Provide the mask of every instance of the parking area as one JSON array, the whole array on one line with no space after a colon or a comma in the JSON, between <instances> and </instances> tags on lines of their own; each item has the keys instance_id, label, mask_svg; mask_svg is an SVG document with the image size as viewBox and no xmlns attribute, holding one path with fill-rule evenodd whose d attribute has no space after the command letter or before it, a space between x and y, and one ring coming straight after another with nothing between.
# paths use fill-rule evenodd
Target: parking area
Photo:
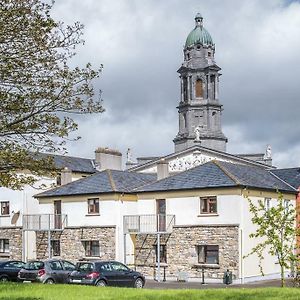
<instances>
[{"instance_id":1,"label":"parking area","mask_svg":"<svg viewBox=\"0 0 300 300\"><path fill-rule=\"evenodd\" d=\"M227 286L224 284L214 284L216 283L201 284L201 282L179 282L175 281L159 282L152 280L147 280L146 283L145 288L152 289L205 289L226 288L253 288L276 287L280 287L281 285L280 280L275 279L277 280L266 280L260 281L244 284L232 284ZM289 278L287 281L287 286L291 286L293 284Z\"/></svg>"}]
</instances>

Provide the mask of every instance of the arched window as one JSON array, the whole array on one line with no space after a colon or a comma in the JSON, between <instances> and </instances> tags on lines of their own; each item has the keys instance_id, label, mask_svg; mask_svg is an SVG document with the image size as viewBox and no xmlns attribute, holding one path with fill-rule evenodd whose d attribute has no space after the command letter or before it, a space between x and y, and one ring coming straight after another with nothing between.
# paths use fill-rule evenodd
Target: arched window
<instances>
[{"instance_id":1,"label":"arched window","mask_svg":"<svg viewBox=\"0 0 300 300\"><path fill-rule=\"evenodd\" d=\"M197 79L196 82L195 89L195 93L197 98L202 97L203 97L203 83L201 79Z\"/></svg>"}]
</instances>

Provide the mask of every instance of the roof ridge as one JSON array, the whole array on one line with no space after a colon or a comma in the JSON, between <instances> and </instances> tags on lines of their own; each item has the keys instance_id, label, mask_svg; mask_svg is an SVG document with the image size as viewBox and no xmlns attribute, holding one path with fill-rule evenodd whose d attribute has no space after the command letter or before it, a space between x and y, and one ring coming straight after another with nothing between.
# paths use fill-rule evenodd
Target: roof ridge
<instances>
[{"instance_id":1,"label":"roof ridge","mask_svg":"<svg viewBox=\"0 0 300 300\"><path fill-rule=\"evenodd\" d=\"M268 172L273 176L285 184L290 187L294 190L297 191L297 189L281 178L275 174L270 170Z\"/></svg>"},{"instance_id":2,"label":"roof ridge","mask_svg":"<svg viewBox=\"0 0 300 300\"><path fill-rule=\"evenodd\" d=\"M220 161L215 160L211 161L220 168L226 175L238 185L242 185L242 184L237 178L237 177L230 173L226 168L226 167L221 164Z\"/></svg>"},{"instance_id":3,"label":"roof ridge","mask_svg":"<svg viewBox=\"0 0 300 300\"><path fill-rule=\"evenodd\" d=\"M111 187L114 192L116 192L116 186L114 181L113 178L112 174L110 169L107 169L106 171L108 175L108 177Z\"/></svg>"}]
</instances>

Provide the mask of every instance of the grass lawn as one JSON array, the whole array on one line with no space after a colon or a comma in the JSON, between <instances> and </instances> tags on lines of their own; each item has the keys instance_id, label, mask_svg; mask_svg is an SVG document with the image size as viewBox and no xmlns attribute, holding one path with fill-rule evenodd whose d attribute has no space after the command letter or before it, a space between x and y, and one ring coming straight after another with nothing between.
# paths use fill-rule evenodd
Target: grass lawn
<instances>
[{"instance_id":1,"label":"grass lawn","mask_svg":"<svg viewBox=\"0 0 300 300\"><path fill-rule=\"evenodd\" d=\"M272 288L250 289L231 289L185 290L152 290L146 289L140 290L120 288L101 288L84 286L62 285L25 284L0 284L0 300L8 299L17 300L46 300L51 299L55 300L60 299L69 300L73 299L80 300L103 299L120 300L118 299L143 300L143 299L150 300L154 299L185 300L226 300L237 299L244 300L253 299L257 300L280 299L288 300L293 299L300 299L300 289L294 288Z\"/></svg>"}]
</instances>

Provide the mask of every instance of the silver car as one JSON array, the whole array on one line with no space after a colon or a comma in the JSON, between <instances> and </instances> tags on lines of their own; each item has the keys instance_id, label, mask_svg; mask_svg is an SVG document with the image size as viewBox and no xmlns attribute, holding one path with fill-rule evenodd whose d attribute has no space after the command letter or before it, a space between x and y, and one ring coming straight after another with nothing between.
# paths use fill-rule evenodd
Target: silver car
<instances>
[{"instance_id":1,"label":"silver car","mask_svg":"<svg viewBox=\"0 0 300 300\"><path fill-rule=\"evenodd\" d=\"M18 280L22 282L38 282L50 284L59 283L68 283L70 273L76 269L75 265L67 261L63 260L53 259L42 261L31 261L25 264L25 266L19 271L18 276Z\"/></svg>"}]
</instances>

